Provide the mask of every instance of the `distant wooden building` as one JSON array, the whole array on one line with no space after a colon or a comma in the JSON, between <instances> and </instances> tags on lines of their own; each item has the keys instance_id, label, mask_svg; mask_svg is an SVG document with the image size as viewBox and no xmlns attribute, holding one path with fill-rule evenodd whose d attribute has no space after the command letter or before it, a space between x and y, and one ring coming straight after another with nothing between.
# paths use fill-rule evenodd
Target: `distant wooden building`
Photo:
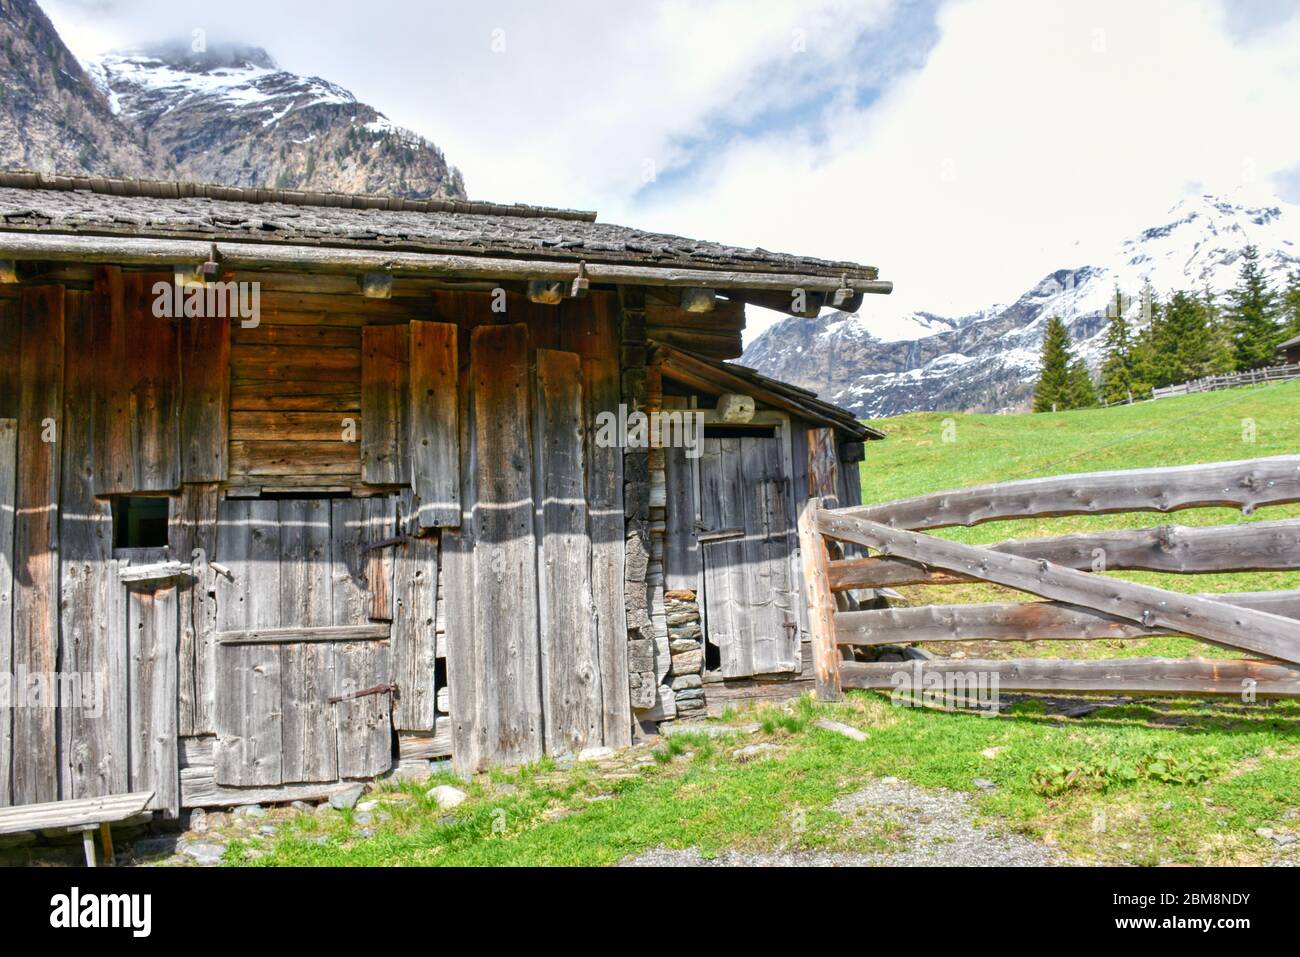
<instances>
[{"instance_id":1,"label":"distant wooden building","mask_svg":"<svg viewBox=\"0 0 1300 957\"><path fill-rule=\"evenodd\" d=\"M1276 350L1284 363L1289 364L1300 363L1300 335L1281 343Z\"/></svg>"},{"instance_id":2,"label":"distant wooden building","mask_svg":"<svg viewBox=\"0 0 1300 957\"><path fill-rule=\"evenodd\" d=\"M805 676L806 617L799 578L796 514L811 492L855 503L864 441L882 436L813 394L738 366L746 302L812 315L824 305L848 310L889 287L872 268L729 247L597 223L594 214L473 202L425 201L0 173L0 674L12 676L0 720L0 806L149 790L158 810L323 796L344 782L449 755L461 771L630 742L636 722L687 717ZM638 413L676 415L667 447L642 440Z\"/></svg>"}]
</instances>

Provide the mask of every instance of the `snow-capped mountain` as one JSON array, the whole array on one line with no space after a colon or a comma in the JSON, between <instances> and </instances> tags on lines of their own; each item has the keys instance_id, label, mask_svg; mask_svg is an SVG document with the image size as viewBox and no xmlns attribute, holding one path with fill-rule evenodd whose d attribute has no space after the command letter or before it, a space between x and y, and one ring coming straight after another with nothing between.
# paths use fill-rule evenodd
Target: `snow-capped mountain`
<instances>
[{"instance_id":1,"label":"snow-capped mountain","mask_svg":"<svg viewBox=\"0 0 1300 957\"><path fill-rule=\"evenodd\" d=\"M193 53L188 41L78 62L34 0L0 0L0 168L64 173L189 179L231 185L369 192L418 198L465 198L462 177L433 142L402 128L334 83L281 70L264 50L253 47L224 46Z\"/></svg>"},{"instance_id":2,"label":"snow-capped mountain","mask_svg":"<svg viewBox=\"0 0 1300 957\"><path fill-rule=\"evenodd\" d=\"M416 198L465 196L460 172L448 166L441 149L422 137L397 125L341 87L317 77L304 77L280 69L264 49L224 45L196 53L187 46L172 46L107 56L85 63L88 74L105 96L113 112L134 128L160 153L167 176L241 186L255 185L402 195Z\"/></svg>"},{"instance_id":3,"label":"snow-capped mountain","mask_svg":"<svg viewBox=\"0 0 1300 957\"><path fill-rule=\"evenodd\" d=\"M1118 289L1131 298L1129 317L1141 325L1140 291L1148 281L1160 296L1176 289L1226 291L1238 281L1241 251L1250 243L1259 247L1262 266L1279 287L1288 271L1300 266L1300 207L1277 202L1261 206L1234 204L1208 195L1181 200L1162 223L1122 242L1099 263L1051 272L1011 304L994 306L954 319L921 312L888 323L830 312L816 319L787 318L774 325L748 347L741 361L765 373L816 390L824 397L869 418L922 410L992 411L1027 407L1037 375L1043 333L1047 320L1055 315L1066 322L1077 350L1095 370L1102 359L1107 311Z\"/></svg>"}]
</instances>

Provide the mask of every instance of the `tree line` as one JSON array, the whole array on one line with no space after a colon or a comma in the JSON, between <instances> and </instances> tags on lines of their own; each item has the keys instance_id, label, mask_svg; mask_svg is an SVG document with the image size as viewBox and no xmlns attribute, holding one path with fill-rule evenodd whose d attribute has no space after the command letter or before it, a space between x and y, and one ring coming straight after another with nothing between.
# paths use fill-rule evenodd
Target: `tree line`
<instances>
[{"instance_id":1,"label":"tree line","mask_svg":"<svg viewBox=\"0 0 1300 957\"><path fill-rule=\"evenodd\" d=\"M1237 284L1221 298L1208 288L1201 291L1176 290L1163 299L1148 285L1141 293L1143 324L1137 327L1126 315L1126 297L1117 290L1109 315L1099 380L1095 381L1082 360L1074 355L1067 327L1058 317L1049 319L1044 335L1040 375L1034 391L1034 412L1068 410L1150 397L1153 389L1208 376L1228 374L1278 364L1277 346L1300 334L1300 268L1289 272L1283 290L1274 289L1261 267L1257 247L1246 246Z\"/></svg>"}]
</instances>

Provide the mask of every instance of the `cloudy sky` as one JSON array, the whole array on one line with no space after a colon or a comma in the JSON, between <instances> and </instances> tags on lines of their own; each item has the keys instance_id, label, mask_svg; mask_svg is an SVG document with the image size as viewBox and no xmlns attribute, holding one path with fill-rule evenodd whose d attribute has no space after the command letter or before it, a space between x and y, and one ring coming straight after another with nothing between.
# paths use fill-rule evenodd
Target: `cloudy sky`
<instances>
[{"instance_id":1,"label":"cloudy sky","mask_svg":"<svg viewBox=\"0 0 1300 957\"><path fill-rule=\"evenodd\" d=\"M896 283L896 295L867 303L884 316L917 308L952 315L1013 298L1051 269L1085 263L1090 253L1155 222L1184 195L1208 192L1255 201L1273 195L1300 203L1300 4L1293 0L1079 0L669 0L659 3L367 0L189 2L185 0L40 0L67 42L80 55L206 30L209 41L235 40L264 46L287 70L328 78L437 143L463 172L471 197L598 209L602 219L713 239L870 263Z\"/></svg>"}]
</instances>

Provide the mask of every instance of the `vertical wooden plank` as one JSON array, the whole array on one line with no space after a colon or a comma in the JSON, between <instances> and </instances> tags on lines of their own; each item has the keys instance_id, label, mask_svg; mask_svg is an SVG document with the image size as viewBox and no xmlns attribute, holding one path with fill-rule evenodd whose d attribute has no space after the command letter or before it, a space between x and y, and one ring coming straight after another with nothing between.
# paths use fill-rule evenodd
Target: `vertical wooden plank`
<instances>
[{"instance_id":1,"label":"vertical wooden plank","mask_svg":"<svg viewBox=\"0 0 1300 957\"><path fill-rule=\"evenodd\" d=\"M18 413L20 380L19 373L21 337L20 332L20 314L16 303L8 300L0 300L0 419L15 419Z\"/></svg>"},{"instance_id":2,"label":"vertical wooden plank","mask_svg":"<svg viewBox=\"0 0 1300 957\"><path fill-rule=\"evenodd\" d=\"M561 343L565 349L582 355L588 466L588 525L591 544L591 596L596 609L605 746L620 748L631 744L632 715L629 688L627 627L624 587L625 557L623 483L623 448L596 442L599 415L603 412L617 416L621 400L620 336L617 305L612 294L595 293L584 299L567 300L562 305Z\"/></svg>"},{"instance_id":3,"label":"vertical wooden plank","mask_svg":"<svg viewBox=\"0 0 1300 957\"><path fill-rule=\"evenodd\" d=\"M223 645L218 648L214 722L217 735L214 758L217 783L227 786L275 785L282 782L280 647L276 645ZM217 551L221 562L231 570L231 577L218 576L218 630L280 627L280 542L277 501L227 499L221 503Z\"/></svg>"},{"instance_id":4,"label":"vertical wooden plank","mask_svg":"<svg viewBox=\"0 0 1300 957\"><path fill-rule=\"evenodd\" d=\"M391 496L381 495L366 499L363 506L366 535L365 557L369 600L368 617L374 621L392 621L392 606L394 544L380 545L389 541L398 533L395 527L395 508Z\"/></svg>"},{"instance_id":5,"label":"vertical wooden plank","mask_svg":"<svg viewBox=\"0 0 1300 957\"><path fill-rule=\"evenodd\" d=\"M13 418L0 419L0 674L13 674L13 615L15 498L17 466L17 423ZM0 707L0 807L12 805L13 733L13 707Z\"/></svg>"},{"instance_id":6,"label":"vertical wooden plank","mask_svg":"<svg viewBox=\"0 0 1300 957\"><path fill-rule=\"evenodd\" d=\"M453 765L458 772L464 774L480 771L486 763L487 729L484 713L488 703L479 639L475 629L476 586L474 557L475 545L474 512L476 503L477 471L474 381L469 336L461 338L458 400L461 461L460 473L462 518L459 527L444 529L441 536L447 657L446 663L450 708Z\"/></svg>"},{"instance_id":7,"label":"vertical wooden plank","mask_svg":"<svg viewBox=\"0 0 1300 957\"><path fill-rule=\"evenodd\" d=\"M336 647L328 642L306 642L281 646L282 776L284 783L330 781L337 779L338 749L334 709L328 699L333 694ZM282 627L305 627L330 625L333 619L331 583L331 502L321 499L282 500L279 504L280 535L280 622Z\"/></svg>"},{"instance_id":8,"label":"vertical wooden plank","mask_svg":"<svg viewBox=\"0 0 1300 957\"><path fill-rule=\"evenodd\" d=\"M458 328L453 324L412 320L410 328L410 453L412 464L412 488L418 500L418 522L421 528L458 526L461 521L459 428L457 418L458 390Z\"/></svg>"},{"instance_id":9,"label":"vertical wooden plank","mask_svg":"<svg viewBox=\"0 0 1300 957\"><path fill-rule=\"evenodd\" d=\"M332 625L359 625L369 622L370 601L369 586L369 554L363 550L369 539L367 500L355 498L334 499L331 503L331 583Z\"/></svg>"},{"instance_id":10,"label":"vertical wooden plank","mask_svg":"<svg viewBox=\"0 0 1300 957\"><path fill-rule=\"evenodd\" d=\"M149 806L172 818L178 816L180 804L177 717L178 590L175 583L155 588L129 588L127 604L129 654L130 786L133 791L153 790L154 796Z\"/></svg>"},{"instance_id":11,"label":"vertical wooden plank","mask_svg":"<svg viewBox=\"0 0 1300 957\"><path fill-rule=\"evenodd\" d=\"M137 492L173 491L179 487L181 470L180 423L180 357L178 323L168 318L154 316L152 287L162 276L142 273L126 273L123 277L129 332L129 364L126 369L131 378L131 402L133 433L133 458Z\"/></svg>"},{"instance_id":12,"label":"vertical wooden plank","mask_svg":"<svg viewBox=\"0 0 1300 957\"><path fill-rule=\"evenodd\" d=\"M182 321L180 332L181 378L180 445L182 456L182 481L187 483L224 482L228 476L230 361L230 320L226 318L189 318Z\"/></svg>"},{"instance_id":13,"label":"vertical wooden plank","mask_svg":"<svg viewBox=\"0 0 1300 957\"><path fill-rule=\"evenodd\" d=\"M744 469L741 438L719 438L718 517L720 530L742 529L742 536L710 545L710 557L713 586L709 597L710 613L709 618L710 638L719 648L722 674L726 677L746 677L754 674L754 642L755 622L752 612L755 594L761 590L761 585L750 577L748 563L756 558L746 523L745 507L747 478Z\"/></svg>"},{"instance_id":14,"label":"vertical wooden plank","mask_svg":"<svg viewBox=\"0 0 1300 957\"><path fill-rule=\"evenodd\" d=\"M477 327L472 338L477 454L474 557L477 589L474 627L480 641L491 704L487 709L489 759L495 762L515 764L537 760L543 752L543 737L537 609L537 577L533 515L531 452L529 439L528 330L524 324Z\"/></svg>"},{"instance_id":15,"label":"vertical wooden plank","mask_svg":"<svg viewBox=\"0 0 1300 957\"><path fill-rule=\"evenodd\" d=\"M680 446L664 448L666 497L666 521L664 545L665 590L686 589L694 592L699 588L700 565L699 548L695 526L697 518L695 463L699 460L688 458L686 449Z\"/></svg>"},{"instance_id":16,"label":"vertical wooden plank","mask_svg":"<svg viewBox=\"0 0 1300 957\"><path fill-rule=\"evenodd\" d=\"M21 380L18 422L18 468L14 546L14 669L22 669L48 689L58 668L59 601L58 524L57 517L61 467L58 440L62 422L64 335L64 291L62 286L35 286L22 289L20 366ZM15 709L13 721L13 802L23 804L56 800L59 796L59 762L55 700L46 700L38 693L39 706Z\"/></svg>"},{"instance_id":17,"label":"vertical wooden plank","mask_svg":"<svg viewBox=\"0 0 1300 957\"><path fill-rule=\"evenodd\" d=\"M391 636L391 650L394 679L400 690L394 708L394 725L400 731L434 731L436 714L435 685L435 624L437 595L439 542L436 536L411 538L395 552L394 591L395 598ZM407 495L408 502L413 501L413 496Z\"/></svg>"},{"instance_id":18,"label":"vertical wooden plank","mask_svg":"<svg viewBox=\"0 0 1300 957\"><path fill-rule=\"evenodd\" d=\"M835 636L835 601L829 585L828 570L829 559L824 538L818 529L817 520L820 504L816 498L811 498L799 519L800 546L805 591L808 603L809 625L814 659L816 695L821 700L838 700L842 695L840 676L840 655Z\"/></svg>"},{"instance_id":19,"label":"vertical wooden plank","mask_svg":"<svg viewBox=\"0 0 1300 957\"><path fill-rule=\"evenodd\" d=\"M831 508L839 507L839 462L834 430L830 428L811 428L807 430L808 454L808 480L810 497L820 497L824 507Z\"/></svg>"},{"instance_id":20,"label":"vertical wooden plank","mask_svg":"<svg viewBox=\"0 0 1300 957\"><path fill-rule=\"evenodd\" d=\"M807 426L805 422L792 418L790 424L790 458L792 470L790 486L796 525L808 503L810 497L808 489L808 449ZM795 584L798 598L796 605L801 634L805 641L809 640L810 628L800 541L796 530L796 541L794 561L795 569Z\"/></svg>"},{"instance_id":21,"label":"vertical wooden plank","mask_svg":"<svg viewBox=\"0 0 1300 957\"><path fill-rule=\"evenodd\" d=\"M173 559L193 564L193 577L180 583L179 601L180 641L178 674L179 702L179 733L183 736L213 734L212 704L215 690L216 581L209 563L216 558L220 490L216 483L183 484L180 496L172 500L170 548Z\"/></svg>"},{"instance_id":22,"label":"vertical wooden plank","mask_svg":"<svg viewBox=\"0 0 1300 957\"><path fill-rule=\"evenodd\" d=\"M541 509L541 532L538 557L540 628L540 654L546 751L551 754L575 753L603 742L604 728L597 621L590 583L591 544L588 535L585 428L580 357L575 353L539 349L536 354L536 426L537 496Z\"/></svg>"},{"instance_id":23,"label":"vertical wooden plank","mask_svg":"<svg viewBox=\"0 0 1300 957\"><path fill-rule=\"evenodd\" d=\"M342 778L368 778L382 773L391 767L392 753L391 695L385 692L350 698L338 702L336 713L338 728L338 775ZM356 641L340 643L335 650L336 658L335 694L339 697L390 683L393 679L389 642Z\"/></svg>"},{"instance_id":24,"label":"vertical wooden plank","mask_svg":"<svg viewBox=\"0 0 1300 957\"><path fill-rule=\"evenodd\" d=\"M61 794L73 799L114 794L114 765L124 760L125 752L113 736L113 719L104 711L122 705L107 695L106 682L116 650L111 647L110 621L105 611L108 605L109 563L112 558L112 519L110 502L94 497L93 416L96 376L92 298L88 292L65 292L65 383L61 443L62 454L61 497L59 516L60 569L60 672L75 676L82 700L59 702L63 782Z\"/></svg>"},{"instance_id":25,"label":"vertical wooden plank","mask_svg":"<svg viewBox=\"0 0 1300 957\"><path fill-rule=\"evenodd\" d=\"M753 652L754 674L798 673L801 669L801 650L791 563L793 523L785 492L783 455L776 437L742 438L742 468L747 478L745 510L747 573L750 585Z\"/></svg>"},{"instance_id":26,"label":"vertical wooden plank","mask_svg":"<svg viewBox=\"0 0 1300 957\"><path fill-rule=\"evenodd\" d=\"M133 450L131 376L127 371L131 366L128 319L123 274L118 266L100 266L95 268L93 294L94 331L93 344L97 365L94 439L95 491L100 496L129 493L136 489Z\"/></svg>"},{"instance_id":27,"label":"vertical wooden plank","mask_svg":"<svg viewBox=\"0 0 1300 957\"><path fill-rule=\"evenodd\" d=\"M410 481L411 467L408 444L409 384L408 327L400 325L365 326L362 331L361 440L362 479L369 484L405 484Z\"/></svg>"}]
</instances>

